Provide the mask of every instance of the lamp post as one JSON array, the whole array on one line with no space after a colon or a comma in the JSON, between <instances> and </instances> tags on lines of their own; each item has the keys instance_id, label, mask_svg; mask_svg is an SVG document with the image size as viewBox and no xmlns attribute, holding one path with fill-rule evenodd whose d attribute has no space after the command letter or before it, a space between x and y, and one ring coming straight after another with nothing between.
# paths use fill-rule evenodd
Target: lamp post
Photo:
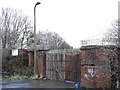
<instances>
[{"instance_id":1,"label":"lamp post","mask_svg":"<svg viewBox=\"0 0 120 90\"><path fill-rule=\"evenodd\" d=\"M1 34L2 36L2 32L1 28L0 29L0 74L2 71L2 37ZM0 23L0 27L1 27L1 22ZM1 17L0 19L2 19ZM1 77L0 79L1 81Z\"/></svg>"},{"instance_id":2,"label":"lamp post","mask_svg":"<svg viewBox=\"0 0 120 90\"><path fill-rule=\"evenodd\" d=\"M37 2L34 7L34 75L37 75L37 64L36 51L37 50L36 45L36 6L42 3L38 2Z\"/></svg>"},{"instance_id":3,"label":"lamp post","mask_svg":"<svg viewBox=\"0 0 120 90\"><path fill-rule=\"evenodd\" d=\"M120 88L120 0L118 3L118 51L117 49L118 53L117 51L118 57L118 76L117 87Z\"/></svg>"},{"instance_id":4,"label":"lamp post","mask_svg":"<svg viewBox=\"0 0 120 90\"><path fill-rule=\"evenodd\" d=\"M0 32L0 61L2 61L2 41L1 34L1 30ZM0 64L1 66L1 62Z\"/></svg>"}]
</instances>

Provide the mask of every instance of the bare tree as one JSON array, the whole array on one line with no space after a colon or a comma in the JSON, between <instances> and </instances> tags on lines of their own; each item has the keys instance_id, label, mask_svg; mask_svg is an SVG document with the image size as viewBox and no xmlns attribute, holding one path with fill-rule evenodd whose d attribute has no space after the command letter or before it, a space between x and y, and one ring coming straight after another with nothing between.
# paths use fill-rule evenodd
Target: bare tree
<instances>
[{"instance_id":1,"label":"bare tree","mask_svg":"<svg viewBox=\"0 0 120 90\"><path fill-rule=\"evenodd\" d=\"M59 36L60 35L54 32L50 32L46 31L46 32L39 31L37 34L37 45L39 45L44 48L49 47L51 49L67 49L71 48L69 44L64 40L63 39L63 38Z\"/></svg>"},{"instance_id":2,"label":"bare tree","mask_svg":"<svg viewBox=\"0 0 120 90\"><path fill-rule=\"evenodd\" d=\"M1 28L0 31L0 70L3 70L2 69L2 41L1 32ZM1 26L1 22L0 24ZM0 19L1 19L1 18L0 17ZM2 71L0 71L0 72L1 72Z\"/></svg>"},{"instance_id":3,"label":"bare tree","mask_svg":"<svg viewBox=\"0 0 120 90\"><path fill-rule=\"evenodd\" d=\"M3 33L2 34L2 38L3 48L17 48L21 47L22 48L25 43L26 39L26 36L27 38L30 32L31 32L32 28L31 22L28 17L23 15L21 11L14 10L9 8L4 9L3 7L2 9L1 18L2 18L0 22L1 22L1 27L0 27Z\"/></svg>"},{"instance_id":4,"label":"bare tree","mask_svg":"<svg viewBox=\"0 0 120 90\"><path fill-rule=\"evenodd\" d=\"M118 45L118 26L120 23L120 21L116 20L115 22L111 24L112 28L109 29L107 33L105 33L105 36L102 41L104 41L102 42L110 45Z\"/></svg>"},{"instance_id":5,"label":"bare tree","mask_svg":"<svg viewBox=\"0 0 120 90\"><path fill-rule=\"evenodd\" d=\"M107 33L106 32L104 39L103 37L103 42L109 44L109 45L113 45L117 46L117 51L111 54L111 58L113 58L113 60L111 60L111 70L115 71L112 73L111 72L111 77L113 77L113 81L110 83L112 83L112 87L114 88L119 87L118 84L119 83L120 83L119 79L120 81L120 74L119 76L120 72L119 66L120 60L120 55L119 46L118 48L120 41L120 37L119 39L120 34L119 29L120 24L120 20L116 20L113 24L112 22L112 29L111 27ZM113 56L114 54L117 58L116 59L112 57L115 57ZM111 49L111 51L115 51L113 50Z\"/></svg>"}]
</instances>

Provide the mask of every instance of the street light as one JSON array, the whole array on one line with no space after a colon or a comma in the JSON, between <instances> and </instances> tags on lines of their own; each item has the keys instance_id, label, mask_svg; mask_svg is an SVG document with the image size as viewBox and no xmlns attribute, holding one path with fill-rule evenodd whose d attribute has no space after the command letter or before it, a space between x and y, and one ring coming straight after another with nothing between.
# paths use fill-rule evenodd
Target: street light
<instances>
[{"instance_id":1,"label":"street light","mask_svg":"<svg viewBox=\"0 0 120 90\"><path fill-rule=\"evenodd\" d=\"M37 65L36 52L36 6L42 3L38 2L37 2L34 7L34 75L37 75Z\"/></svg>"},{"instance_id":2,"label":"street light","mask_svg":"<svg viewBox=\"0 0 120 90\"><path fill-rule=\"evenodd\" d=\"M2 39L1 35L3 34L1 34L2 32L1 28L0 31L0 74L2 71ZM1 79L1 78L0 77L0 79Z\"/></svg>"}]
</instances>

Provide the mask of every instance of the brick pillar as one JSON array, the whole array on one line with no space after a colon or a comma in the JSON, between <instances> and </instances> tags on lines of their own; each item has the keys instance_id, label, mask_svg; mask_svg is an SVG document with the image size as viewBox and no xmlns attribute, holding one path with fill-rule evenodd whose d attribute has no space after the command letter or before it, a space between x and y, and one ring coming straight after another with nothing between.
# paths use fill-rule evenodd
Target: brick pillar
<instances>
[{"instance_id":1,"label":"brick pillar","mask_svg":"<svg viewBox=\"0 0 120 90\"><path fill-rule=\"evenodd\" d=\"M39 51L38 53L39 57L38 58L38 72L40 76L41 78L42 76L42 78L46 76L46 55L44 51Z\"/></svg>"},{"instance_id":2,"label":"brick pillar","mask_svg":"<svg viewBox=\"0 0 120 90\"><path fill-rule=\"evenodd\" d=\"M29 52L28 57L29 55L28 66L31 67L33 66L33 52Z\"/></svg>"}]
</instances>

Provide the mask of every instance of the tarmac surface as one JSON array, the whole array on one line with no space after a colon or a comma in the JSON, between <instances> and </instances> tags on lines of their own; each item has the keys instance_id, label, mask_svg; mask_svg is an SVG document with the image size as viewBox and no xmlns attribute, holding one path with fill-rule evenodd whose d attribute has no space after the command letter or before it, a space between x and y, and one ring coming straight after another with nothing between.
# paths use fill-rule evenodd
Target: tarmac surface
<instances>
[{"instance_id":1,"label":"tarmac surface","mask_svg":"<svg viewBox=\"0 0 120 90\"><path fill-rule=\"evenodd\" d=\"M72 83L65 82L53 80L2 80L2 87L3 89L8 88L74 88L74 84Z\"/></svg>"}]
</instances>

